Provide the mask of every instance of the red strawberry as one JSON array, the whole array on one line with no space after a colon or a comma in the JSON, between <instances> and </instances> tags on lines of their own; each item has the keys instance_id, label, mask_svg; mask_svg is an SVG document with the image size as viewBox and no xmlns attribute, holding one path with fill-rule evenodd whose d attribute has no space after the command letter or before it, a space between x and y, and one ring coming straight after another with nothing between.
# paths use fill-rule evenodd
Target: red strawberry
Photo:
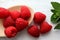
<instances>
[{"instance_id":1,"label":"red strawberry","mask_svg":"<svg viewBox=\"0 0 60 40\"><path fill-rule=\"evenodd\" d=\"M13 19L9 16L9 17L6 18L3 23L3 25L6 29L8 26L14 26L15 23Z\"/></svg>"},{"instance_id":2,"label":"red strawberry","mask_svg":"<svg viewBox=\"0 0 60 40\"><path fill-rule=\"evenodd\" d=\"M21 18L26 19L26 20L30 18L31 14L29 8L25 6L21 6Z\"/></svg>"},{"instance_id":3,"label":"red strawberry","mask_svg":"<svg viewBox=\"0 0 60 40\"><path fill-rule=\"evenodd\" d=\"M17 18L16 21L16 27L18 31L20 31L24 29L28 26L28 21L25 20L21 18Z\"/></svg>"},{"instance_id":4,"label":"red strawberry","mask_svg":"<svg viewBox=\"0 0 60 40\"><path fill-rule=\"evenodd\" d=\"M6 28L4 32L5 32L6 36L9 38L15 37L17 33L17 29L13 26L10 26Z\"/></svg>"},{"instance_id":5,"label":"red strawberry","mask_svg":"<svg viewBox=\"0 0 60 40\"><path fill-rule=\"evenodd\" d=\"M52 28L53 27L46 22L42 22L44 23L41 23L40 28L40 32L43 34L49 32Z\"/></svg>"},{"instance_id":6,"label":"red strawberry","mask_svg":"<svg viewBox=\"0 0 60 40\"><path fill-rule=\"evenodd\" d=\"M10 14L11 16L14 20L20 17L20 12L16 11L12 11Z\"/></svg>"},{"instance_id":7,"label":"red strawberry","mask_svg":"<svg viewBox=\"0 0 60 40\"><path fill-rule=\"evenodd\" d=\"M10 12L6 9L1 7L0 8L0 18L4 18L8 17Z\"/></svg>"},{"instance_id":8,"label":"red strawberry","mask_svg":"<svg viewBox=\"0 0 60 40\"><path fill-rule=\"evenodd\" d=\"M40 33L38 27L34 25L33 25L29 28L28 29L28 33L34 37L39 37Z\"/></svg>"},{"instance_id":9,"label":"red strawberry","mask_svg":"<svg viewBox=\"0 0 60 40\"><path fill-rule=\"evenodd\" d=\"M39 24L44 21L46 17L43 13L39 12L36 12L34 15L34 22Z\"/></svg>"}]
</instances>

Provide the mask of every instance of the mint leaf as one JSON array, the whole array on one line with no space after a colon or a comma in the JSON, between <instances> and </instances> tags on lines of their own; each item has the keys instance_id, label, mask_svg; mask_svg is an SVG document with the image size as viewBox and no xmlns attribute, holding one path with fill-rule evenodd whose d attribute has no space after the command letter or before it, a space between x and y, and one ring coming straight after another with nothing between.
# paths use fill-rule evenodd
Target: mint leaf
<instances>
[{"instance_id":1,"label":"mint leaf","mask_svg":"<svg viewBox=\"0 0 60 40\"><path fill-rule=\"evenodd\" d=\"M54 29L60 29L60 23L56 25Z\"/></svg>"},{"instance_id":2,"label":"mint leaf","mask_svg":"<svg viewBox=\"0 0 60 40\"><path fill-rule=\"evenodd\" d=\"M60 11L57 11L53 9L50 10L56 15L60 17Z\"/></svg>"},{"instance_id":3,"label":"mint leaf","mask_svg":"<svg viewBox=\"0 0 60 40\"><path fill-rule=\"evenodd\" d=\"M51 9L52 13L56 13L57 11L53 9Z\"/></svg>"},{"instance_id":4,"label":"mint leaf","mask_svg":"<svg viewBox=\"0 0 60 40\"><path fill-rule=\"evenodd\" d=\"M55 23L59 23L59 24L56 25L54 29L60 29L60 8L60 3L56 2L51 2L52 5L54 9L51 9L51 10L53 14L51 17L51 22Z\"/></svg>"},{"instance_id":5,"label":"mint leaf","mask_svg":"<svg viewBox=\"0 0 60 40\"><path fill-rule=\"evenodd\" d=\"M60 22L60 16L57 21L58 22Z\"/></svg>"},{"instance_id":6,"label":"mint leaf","mask_svg":"<svg viewBox=\"0 0 60 40\"><path fill-rule=\"evenodd\" d=\"M52 5L55 10L60 11L60 3L56 2L51 2Z\"/></svg>"},{"instance_id":7,"label":"mint leaf","mask_svg":"<svg viewBox=\"0 0 60 40\"><path fill-rule=\"evenodd\" d=\"M56 15L60 17L60 11L58 11L57 10Z\"/></svg>"},{"instance_id":8,"label":"mint leaf","mask_svg":"<svg viewBox=\"0 0 60 40\"><path fill-rule=\"evenodd\" d=\"M51 22L56 23L60 22L60 18L57 14L56 16L56 13L52 15L51 18Z\"/></svg>"}]
</instances>

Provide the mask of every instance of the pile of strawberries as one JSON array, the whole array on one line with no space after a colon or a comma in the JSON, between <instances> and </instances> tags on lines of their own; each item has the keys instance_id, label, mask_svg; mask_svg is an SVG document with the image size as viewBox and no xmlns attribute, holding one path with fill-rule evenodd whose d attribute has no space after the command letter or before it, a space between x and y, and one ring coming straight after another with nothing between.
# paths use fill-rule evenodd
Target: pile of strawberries
<instances>
[{"instance_id":1,"label":"pile of strawberries","mask_svg":"<svg viewBox=\"0 0 60 40\"><path fill-rule=\"evenodd\" d=\"M43 34L49 32L52 28L52 26L46 22L45 21L46 17L43 13L39 12L37 12L34 14L34 18L33 21L34 19L34 24L29 27L28 28L29 24L28 26L29 22L27 20L30 18L32 13L30 11L28 7L24 6L22 6L20 10L22 11L20 12L19 12L16 10L10 12L9 10L4 8L0 7L0 19L5 19L3 21L3 25L5 29L4 32L8 38L10 38L15 37L17 33L23 30L27 27L28 27L27 32L34 37L39 37L40 34ZM36 24L37 24L37 25L36 26ZM40 26L37 26L38 25Z\"/></svg>"}]
</instances>

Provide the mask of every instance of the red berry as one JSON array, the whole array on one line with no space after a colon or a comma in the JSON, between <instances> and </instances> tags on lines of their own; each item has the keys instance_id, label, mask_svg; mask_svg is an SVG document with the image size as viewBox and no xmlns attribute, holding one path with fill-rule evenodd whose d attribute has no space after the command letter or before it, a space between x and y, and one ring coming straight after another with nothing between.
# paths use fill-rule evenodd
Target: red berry
<instances>
[{"instance_id":1,"label":"red berry","mask_svg":"<svg viewBox=\"0 0 60 40\"><path fill-rule=\"evenodd\" d=\"M6 29L8 26L14 26L15 23L13 19L9 16L9 17L6 18L3 23L3 25Z\"/></svg>"},{"instance_id":2,"label":"red berry","mask_svg":"<svg viewBox=\"0 0 60 40\"><path fill-rule=\"evenodd\" d=\"M43 13L39 12L36 12L34 15L34 22L39 24L44 21L46 17Z\"/></svg>"},{"instance_id":3,"label":"red berry","mask_svg":"<svg viewBox=\"0 0 60 40\"><path fill-rule=\"evenodd\" d=\"M28 26L28 21L25 20L21 18L17 18L16 21L16 27L18 31L20 31L24 29Z\"/></svg>"},{"instance_id":4,"label":"red berry","mask_svg":"<svg viewBox=\"0 0 60 40\"><path fill-rule=\"evenodd\" d=\"M46 22L42 22L44 23L41 23L40 28L40 32L43 34L49 32L52 28L53 27Z\"/></svg>"},{"instance_id":5,"label":"red berry","mask_svg":"<svg viewBox=\"0 0 60 40\"><path fill-rule=\"evenodd\" d=\"M12 11L10 14L11 16L14 20L20 17L20 12L16 11Z\"/></svg>"},{"instance_id":6,"label":"red berry","mask_svg":"<svg viewBox=\"0 0 60 40\"><path fill-rule=\"evenodd\" d=\"M7 9L0 7L0 18L4 18L8 17L10 13Z\"/></svg>"},{"instance_id":7,"label":"red berry","mask_svg":"<svg viewBox=\"0 0 60 40\"><path fill-rule=\"evenodd\" d=\"M14 26L10 26L6 28L5 31L6 36L9 38L15 37L17 33L17 30Z\"/></svg>"},{"instance_id":8,"label":"red berry","mask_svg":"<svg viewBox=\"0 0 60 40\"><path fill-rule=\"evenodd\" d=\"M21 18L28 20L30 18L31 14L29 8L25 6L21 6Z\"/></svg>"},{"instance_id":9,"label":"red berry","mask_svg":"<svg viewBox=\"0 0 60 40\"><path fill-rule=\"evenodd\" d=\"M39 37L40 33L38 27L34 25L33 25L29 28L28 29L28 33L34 37Z\"/></svg>"}]
</instances>

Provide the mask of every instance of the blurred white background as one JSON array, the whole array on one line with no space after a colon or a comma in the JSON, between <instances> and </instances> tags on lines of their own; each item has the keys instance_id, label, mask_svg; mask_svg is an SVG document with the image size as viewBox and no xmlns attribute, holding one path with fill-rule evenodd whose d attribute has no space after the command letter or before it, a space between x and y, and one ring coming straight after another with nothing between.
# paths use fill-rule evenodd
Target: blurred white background
<instances>
[{"instance_id":1,"label":"blurred white background","mask_svg":"<svg viewBox=\"0 0 60 40\"><path fill-rule=\"evenodd\" d=\"M14 38L12 38L10 39L5 37L3 38L0 37L0 40L60 40L60 30L54 30L54 28L55 24L52 24L50 20L50 18L52 14L52 12L50 10L52 9L51 2L53 1L60 2L60 0L0 0L0 7L3 7L8 9L9 7L19 5L26 5L31 7L35 12L39 11L43 13L47 16L46 21L53 26L52 30L50 30L52 31L46 34L42 35L41 34L39 38L35 38L31 36L28 34L26 29L23 31L17 34L18 35Z\"/></svg>"}]
</instances>

